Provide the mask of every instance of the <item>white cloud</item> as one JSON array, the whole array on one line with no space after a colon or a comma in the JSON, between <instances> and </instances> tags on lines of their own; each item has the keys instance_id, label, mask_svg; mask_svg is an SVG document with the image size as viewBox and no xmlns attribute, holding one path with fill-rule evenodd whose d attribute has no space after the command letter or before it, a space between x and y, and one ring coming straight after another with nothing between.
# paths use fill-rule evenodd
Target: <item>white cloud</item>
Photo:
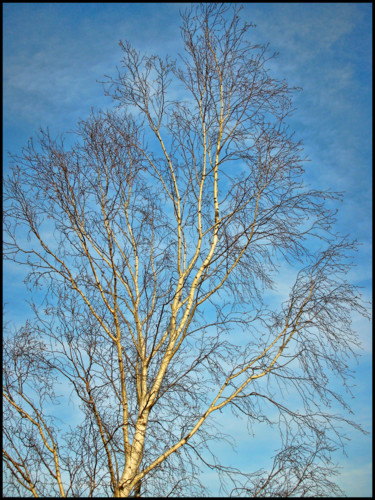
<instances>
[{"instance_id":1,"label":"white cloud","mask_svg":"<svg viewBox=\"0 0 375 500\"><path fill-rule=\"evenodd\" d=\"M102 80L105 74L115 74L115 68L122 55L117 41L129 39L140 49L157 51L162 48L164 52L175 48L178 25L174 22L169 23L161 29L161 25L166 20L166 9L172 16L178 14L179 4L171 4L160 9L160 5L149 6L151 11L147 23L147 30L140 35L140 27L143 26L142 11L138 12L137 4L121 4L104 10L104 18L94 13L90 16L85 16L82 23L72 18L75 9L69 14L61 10L61 6L55 9L39 6L38 9L29 11L21 6L12 9L13 25L7 30L6 37L7 42L4 53L4 102L6 119L16 121L22 117L36 128L40 125L54 125L71 121L70 126L74 126L79 115L82 119L87 116L92 105L101 107L110 104L110 100L104 97L102 87L95 81ZM25 38L29 38L29 44L25 43ZM19 32L23 32L23 36L19 38ZM39 30L33 29L36 24Z\"/></svg>"},{"instance_id":2,"label":"white cloud","mask_svg":"<svg viewBox=\"0 0 375 500\"><path fill-rule=\"evenodd\" d=\"M369 82L359 80L358 67L370 68L371 62L370 45L346 51L348 38L364 16L363 4L325 4L247 4L243 12L249 20L258 24L252 35L254 41L271 41L271 49L280 50L280 57L269 64L278 76L284 77L293 85L301 85L306 90L295 99L300 110L293 120L312 158L311 177L318 187L330 187L349 192L342 207L341 226L365 241L356 259L359 265L347 278L359 281L371 280L371 241L369 236L371 217L370 174L370 115L365 98L371 94ZM7 122L17 126L26 124L31 135L40 126L51 125L57 133L74 127L78 118L85 118L93 105L100 107L110 104L95 80L101 80L104 74L114 75L121 56L118 39L130 40L136 48L150 52L174 53L181 45L179 30L178 10L184 4L79 4L78 9L92 9L74 19L67 14L58 19L62 4L34 4L28 15L20 15L25 4L16 4L12 7L13 23L5 23L4 80L4 115ZM274 443L272 433L263 431L255 441L246 438L246 424L226 414L223 423L241 445L239 455L226 455L228 460L242 460L255 454L259 463L259 449L266 454ZM371 466L369 462L363 465L347 461L340 482L348 495L370 496ZM288 298L290 287L294 280L287 265L281 266L276 290L269 295L276 304ZM370 353L372 348L370 324L356 314L354 324L364 344L365 354ZM18 266L8 267L11 282L7 285L16 293L23 287L18 280L23 272ZM370 412L366 408L359 417L361 421L370 420ZM14 314L23 319L26 310L24 306ZM105 6L96 15L93 5ZM368 287L365 292L368 299L372 292Z\"/></svg>"},{"instance_id":3,"label":"white cloud","mask_svg":"<svg viewBox=\"0 0 375 500\"><path fill-rule=\"evenodd\" d=\"M347 461L342 471L338 481L341 487L345 492L348 497L358 498L363 497L372 497L371 490L372 492L372 463L368 462L359 467Z\"/></svg>"}]
</instances>

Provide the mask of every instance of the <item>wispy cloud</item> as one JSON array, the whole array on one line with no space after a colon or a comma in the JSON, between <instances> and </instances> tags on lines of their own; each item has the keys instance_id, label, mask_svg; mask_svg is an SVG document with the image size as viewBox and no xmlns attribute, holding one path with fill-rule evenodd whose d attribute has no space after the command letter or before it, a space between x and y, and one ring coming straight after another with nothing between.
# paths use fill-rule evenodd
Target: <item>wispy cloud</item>
<instances>
[{"instance_id":1,"label":"wispy cloud","mask_svg":"<svg viewBox=\"0 0 375 500\"><path fill-rule=\"evenodd\" d=\"M298 109L290 123L304 141L306 150L312 161L307 166L307 179L315 187L347 191L339 216L339 227L342 232L351 234L363 243L355 259L358 266L348 275L348 279L365 286L365 298L370 299L372 274L371 207L371 75L372 69L371 38L371 4L251 3L244 6L242 17L258 25L251 35L253 43L271 41L271 49L279 51L281 56L269 63L273 76L286 79L290 85L303 86L304 92L296 95L295 102ZM102 80L104 74L114 75L121 58L119 39L128 40L141 51L175 55L181 48L178 11L189 4L147 3L9 4L4 4L4 134L5 150L12 150L25 142L40 127L50 126L54 134L74 128L78 119L87 117L91 107L104 107L110 104L96 80ZM352 459L347 461L340 481L349 496L367 495L371 488L370 440L365 436L358 439L356 435L350 446L358 444L358 448L366 457L359 466ZM273 443L273 435L263 431L255 442L246 436L246 423L235 421L230 414L224 414L224 424L233 434L240 447L239 454L228 455L228 460L239 465L253 455L255 447L259 463L259 450L268 452ZM5 274L8 300L14 300L12 316L18 323L26 317L28 311L20 302L23 268L9 265ZM371 409L365 405L370 401L370 371L360 363L357 375L359 419L367 425L371 419ZM269 297L275 304L287 299L294 277L287 266L281 266L277 289ZM356 315L352 319L362 341L367 361L372 348L370 323ZM218 452L225 453L219 442Z\"/></svg>"}]
</instances>

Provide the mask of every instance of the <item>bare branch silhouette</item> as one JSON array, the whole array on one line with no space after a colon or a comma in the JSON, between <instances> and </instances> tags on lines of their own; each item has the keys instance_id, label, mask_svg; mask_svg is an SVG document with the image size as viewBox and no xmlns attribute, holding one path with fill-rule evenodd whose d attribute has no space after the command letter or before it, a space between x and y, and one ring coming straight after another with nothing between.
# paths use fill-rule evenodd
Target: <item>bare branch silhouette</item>
<instances>
[{"instance_id":1,"label":"bare branch silhouette","mask_svg":"<svg viewBox=\"0 0 375 500\"><path fill-rule=\"evenodd\" d=\"M4 209L5 257L28 268L27 286L44 293L43 305L34 305L34 317L21 328L4 335L4 477L8 492L38 496L167 496L202 495L206 490L199 477L204 466L219 471L226 493L260 496L315 496L338 493L330 453L344 442L338 423L356 424L330 410L333 401L348 409L347 403L329 384L334 376L345 386L350 375L346 356L355 356L359 341L350 324L353 310L366 315L358 290L346 280L355 243L334 231L335 211L328 208L341 198L341 193L313 190L304 184L303 149L287 126L295 89L272 77L267 69L269 47L248 42L249 24L241 24L238 5L209 3L194 5L183 14L181 30L185 51L178 62L156 56L141 55L128 43L121 43L123 58L117 76L106 81L106 91L119 106L115 110L95 113L77 125L74 144L67 146L44 130L13 158L12 172L5 181ZM270 471L241 471L222 465L210 449L213 440L228 439L218 424L222 408L247 418L250 426L259 422L280 429L280 447ZM286 301L276 311L267 301L267 292L276 286L281 261L300 269ZM70 396L75 408L72 422L61 416L60 398Z\"/></svg>"}]
</instances>

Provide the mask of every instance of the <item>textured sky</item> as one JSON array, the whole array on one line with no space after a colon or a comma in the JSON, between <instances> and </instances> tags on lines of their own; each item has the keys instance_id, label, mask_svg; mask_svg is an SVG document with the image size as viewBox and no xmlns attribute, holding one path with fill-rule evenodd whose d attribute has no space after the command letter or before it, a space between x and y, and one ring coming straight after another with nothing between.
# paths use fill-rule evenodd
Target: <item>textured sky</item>
<instances>
[{"instance_id":1,"label":"textured sky","mask_svg":"<svg viewBox=\"0 0 375 500\"><path fill-rule=\"evenodd\" d=\"M295 98L296 111L291 123L311 160L307 168L307 179L314 187L345 191L345 197L338 216L338 230L357 239L361 244L355 259L357 265L350 277L354 283L362 286L365 298L371 299L371 216L372 60L372 5L368 3L269 3L247 3L242 12L243 19L257 25L252 34L254 42L270 42L271 49L280 53L269 65L275 76L304 89ZM4 3L3 8L3 111L4 171L7 172L7 150L16 153L39 128L49 127L53 135L73 129L78 120L87 117L92 106L96 109L110 106L110 99L105 97L100 82L105 74L114 76L121 57L118 40L128 40L139 50L175 56L182 47L179 31L179 10L189 4L175 3ZM348 456L338 455L337 459L343 467L339 482L349 496L371 496L371 435L364 436L351 430L351 440L348 444ZM364 348L356 370L353 406L355 417L367 430L371 431L371 324L356 316L354 320ZM218 446L218 452L224 456L227 465L251 465L261 442L262 449L273 450L270 436L261 436L257 441L244 439L246 430L228 418L227 427L233 427L238 446L238 455L227 446ZM4 269L4 292L10 319L21 321L28 312L22 302L24 287L22 280L23 270L8 264ZM287 270L278 291L281 298L286 290ZM213 494L217 494L215 478L208 475Z\"/></svg>"}]
</instances>

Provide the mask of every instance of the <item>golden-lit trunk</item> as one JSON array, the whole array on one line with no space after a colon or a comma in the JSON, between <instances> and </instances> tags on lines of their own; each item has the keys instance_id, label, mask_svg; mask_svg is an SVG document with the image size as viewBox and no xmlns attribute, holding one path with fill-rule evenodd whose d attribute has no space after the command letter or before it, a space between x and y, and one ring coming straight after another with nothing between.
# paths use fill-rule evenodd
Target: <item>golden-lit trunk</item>
<instances>
[{"instance_id":1,"label":"golden-lit trunk","mask_svg":"<svg viewBox=\"0 0 375 500\"><path fill-rule=\"evenodd\" d=\"M141 491L142 481L138 481L135 486L134 489L134 496L136 497L140 497L141 495Z\"/></svg>"},{"instance_id":2,"label":"golden-lit trunk","mask_svg":"<svg viewBox=\"0 0 375 500\"><path fill-rule=\"evenodd\" d=\"M114 497L121 498L126 498L130 496L135 497L140 497L141 495L141 491L142 481L140 480L134 485L132 481L126 482L122 484L124 485L120 488L118 488L114 495Z\"/></svg>"}]
</instances>

